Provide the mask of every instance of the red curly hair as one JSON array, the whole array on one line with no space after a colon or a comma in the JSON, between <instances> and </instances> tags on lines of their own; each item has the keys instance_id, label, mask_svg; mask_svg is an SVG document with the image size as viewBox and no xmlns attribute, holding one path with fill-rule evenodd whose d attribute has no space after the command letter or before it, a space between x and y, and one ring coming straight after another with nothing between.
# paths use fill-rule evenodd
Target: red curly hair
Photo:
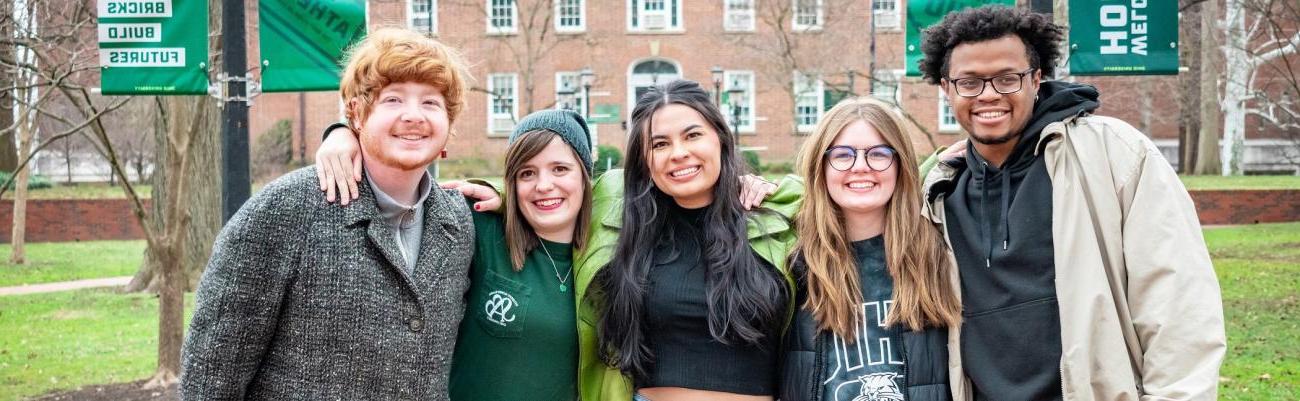
<instances>
[{"instance_id":1,"label":"red curly hair","mask_svg":"<svg viewBox=\"0 0 1300 401\"><path fill-rule=\"evenodd\" d=\"M453 123L463 107L467 81L470 77L461 55L454 49L436 40L409 29L397 28L381 28L372 32L351 48L345 58L347 62L340 81L340 95L346 104L345 115L355 131L357 122L363 121L372 110L374 99L384 87L392 83L413 82L431 84L444 95L449 122Z\"/></svg>"}]
</instances>

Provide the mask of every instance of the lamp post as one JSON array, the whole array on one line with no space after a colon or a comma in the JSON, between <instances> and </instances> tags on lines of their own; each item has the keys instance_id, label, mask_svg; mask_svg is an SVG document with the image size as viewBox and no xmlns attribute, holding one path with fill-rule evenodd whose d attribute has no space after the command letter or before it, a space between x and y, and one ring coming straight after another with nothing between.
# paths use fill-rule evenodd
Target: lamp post
<instances>
[{"instance_id":1,"label":"lamp post","mask_svg":"<svg viewBox=\"0 0 1300 401\"><path fill-rule=\"evenodd\" d=\"M733 126L733 132L738 136L740 132L741 114L742 106L746 100L745 97L745 91L738 86L740 86L738 82L734 82L728 92L728 98L731 110Z\"/></svg>"},{"instance_id":2,"label":"lamp post","mask_svg":"<svg viewBox=\"0 0 1300 401\"><path fill-rule=\"evenodd\" d=\"M594 83L595 75L591 68L588 66L582 69L580 73L580 83L583 88L583 116L584 120L588 120L587 123L589 125L591 152L593 156L593 162L598 159L597 145L598 141L595 125L590 122L590 90Z\"/></svg>"},{"instance_id":3,"label":"lamp post","mask_svg":"<svg viewBox=\"0 0 1300 401\"><path fill-rule=\"evenodd\" d=\"M721 107L720 89L724 76L724 71L722 67L715 65L710 69L712 81L714 87L715 105Z\"/></svg>"}]
</instances>

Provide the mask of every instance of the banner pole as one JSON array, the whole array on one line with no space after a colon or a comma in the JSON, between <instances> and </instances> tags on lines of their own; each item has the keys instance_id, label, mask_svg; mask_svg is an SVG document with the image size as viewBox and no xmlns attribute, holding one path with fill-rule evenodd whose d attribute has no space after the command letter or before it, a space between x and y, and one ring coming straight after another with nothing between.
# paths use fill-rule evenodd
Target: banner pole
<instances>
[{"instance_id":1,"label":"banner pole","mask_svg":"<svg viewBox=\"0 0 1300 401\"><path fill-rule=\"evenodd\" d=\"M247 53L245 33L245 1L222 1L222 24L221 44L223 64L222 85L228 85L226 93L223 97L221 138L222 150L222 223L227 222L250 196L251 185L249 167L249 153L247 75Z\"/></svg>"}]
</instances>

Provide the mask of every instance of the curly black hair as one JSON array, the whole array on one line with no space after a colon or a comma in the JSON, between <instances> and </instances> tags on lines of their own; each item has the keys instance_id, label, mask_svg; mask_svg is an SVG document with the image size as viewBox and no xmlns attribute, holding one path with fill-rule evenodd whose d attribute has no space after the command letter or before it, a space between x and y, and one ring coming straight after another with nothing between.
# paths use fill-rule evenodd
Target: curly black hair
<instances>
[{"instance_id":1,"label":"curly black hair","mask_svg":"<svg viewBox=\"0 0 1300 401\"><path fill-rule=\"evenodd\" d=\"M1030 67L1039 69L1045 77L1052 76L1061 53L1059 45L1064 35L1063 28L1053 23L1049 16L1024 9L997 5L987 5L976 8L970 8L948 14L938 23L924 31L921 46L923 58L917 63L925 81L936 85L947 76L952 49L963 43L978 42L997 39L1014 34L1024 42Z\"/></svg>"}]
</instances>

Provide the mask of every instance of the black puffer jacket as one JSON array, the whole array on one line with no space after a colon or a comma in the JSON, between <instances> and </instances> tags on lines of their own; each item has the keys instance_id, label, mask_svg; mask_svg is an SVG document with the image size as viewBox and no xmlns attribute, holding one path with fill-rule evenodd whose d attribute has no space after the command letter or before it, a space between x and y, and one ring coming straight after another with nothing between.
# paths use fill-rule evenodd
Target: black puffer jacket
<instances>
[{"instance_id":1,"label":"black puffer jacket","mask_svg":"<svg viewBox=\"0 0 1300 401\"><path fill-rule=\"evenodd\" d=\"M823 401L823 383L826 379L825 360L831 353L832 333L818 330L813 316L800 307L786 334L782 346L782 359L779 401ZM902 335L901 351L904 361L906 401L952 401L947 366L947 329L928 329L923 331L905 331ZM801 258L796 258L791 267L797 281L797 305L804 305L807 298L805 277L806 267Z\"/></svg>"}]
</instances>

